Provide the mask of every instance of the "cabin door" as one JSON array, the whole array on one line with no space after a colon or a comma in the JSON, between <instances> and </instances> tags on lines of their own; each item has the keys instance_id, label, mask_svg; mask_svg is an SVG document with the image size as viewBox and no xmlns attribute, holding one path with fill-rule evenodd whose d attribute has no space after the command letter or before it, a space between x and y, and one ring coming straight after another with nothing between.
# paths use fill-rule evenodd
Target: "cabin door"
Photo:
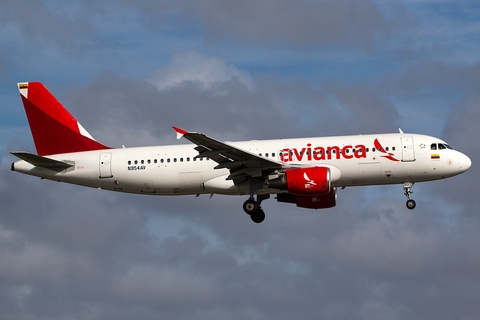
<instances>
[{"instance_id":1,"label":"cabin door","mask_svg":"<svg viewBox=\"0 0 480 320\"><path fill-rule=\"evenodd\" d=\"M100 168L100 172L99 177L102 178L109 178L113 177L111 169L111 160L112 154L110 153L101 153L100 156L100 164L99 162Z\"/></svg>"},{"instance_id":2,"label":"cabin door","mask_svg":"<svg viewBox=\"0 0 480 320\"><path fill-rule=\"evenodd\" d=\"M414 146L413 137L403 137L401 138L402 150L402 161L404 162L415 161L415 157Z\"/></svg>"}]
</instances>

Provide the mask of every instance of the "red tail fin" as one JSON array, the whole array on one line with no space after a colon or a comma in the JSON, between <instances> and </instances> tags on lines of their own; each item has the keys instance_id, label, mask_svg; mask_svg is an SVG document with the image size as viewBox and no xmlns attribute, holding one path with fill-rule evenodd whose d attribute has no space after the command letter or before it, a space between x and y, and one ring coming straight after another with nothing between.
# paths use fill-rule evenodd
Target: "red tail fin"
<instances>
[{"instance_id":1,"label":"red tail fin","mask_svg":"<svg viewBox=\"0 0 480 320\"><path fill-rule=\"evenodd\" d=\"M19 89L25 109L37 151L40 156L63 153L67 153L94 150L111 149L94 140L93 138L41 83L37 82L18 83Z\"/></svg>"}]
</instances>

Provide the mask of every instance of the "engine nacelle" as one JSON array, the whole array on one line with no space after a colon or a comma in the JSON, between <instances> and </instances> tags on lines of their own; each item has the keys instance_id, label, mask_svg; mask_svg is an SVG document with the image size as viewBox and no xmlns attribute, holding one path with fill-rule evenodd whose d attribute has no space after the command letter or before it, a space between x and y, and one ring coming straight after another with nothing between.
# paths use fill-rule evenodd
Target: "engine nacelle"
<instances>
[{"instance_id":1,"label":"engine nacelle","mask_svg":"<svg viewBox=\"0 0 480 320\"><path fill-rule=\"evenodd\" d=\"M303 168L286 170L281 177L268 181L268 187L281 190L288 190L288 193L292 195L304 196L328 194L331 190L330 183L331 182L330 175L330 168L326 167L312 167L308 168Z\"/></svg>"},{"instance_id":2,"label":"engine nacelle","mask_svg":"<svg viewBox=\"0 0 480 320\"><path fill-rule=\"evenodd\" d=\"M277 201L280 202L296 203L297 207L316 209L323 209L330 208L336 206L337 190L334 186L327 194L319 195L294 195L285 193L277 195Z\"/></svg>"}]
</instances>

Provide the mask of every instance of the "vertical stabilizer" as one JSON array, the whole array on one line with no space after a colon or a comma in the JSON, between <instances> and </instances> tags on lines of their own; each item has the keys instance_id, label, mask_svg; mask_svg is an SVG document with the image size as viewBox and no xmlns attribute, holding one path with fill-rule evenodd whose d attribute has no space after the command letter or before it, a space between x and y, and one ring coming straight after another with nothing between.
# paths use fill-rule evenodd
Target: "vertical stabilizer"
<instances>
[{"instance_id":1,"label":"vertical stabilizer","mask_svg":"<svg viewBox=\"0 0 480 320\"><path fill-rule=\"evenodd\" d=\"M58 101L40 82L26 82L17 84L20 92L38 155L42 156L54 154L106 149L110 148L98 143Z\"/></svg>"}]
</instances>

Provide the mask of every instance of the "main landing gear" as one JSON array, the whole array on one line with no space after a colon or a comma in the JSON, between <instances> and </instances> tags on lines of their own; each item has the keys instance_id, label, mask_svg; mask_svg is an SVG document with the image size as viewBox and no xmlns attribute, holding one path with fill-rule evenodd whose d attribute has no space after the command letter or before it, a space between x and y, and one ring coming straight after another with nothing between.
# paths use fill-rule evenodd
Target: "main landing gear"
<instances>
[{"instance_id":1,"label":"main landing gear","mask_svg":"<svg viewBox=\"0 0 480 320\"><path fill-rule=\"evenodd\" d=\"M266 195L257 195L257 200L255 201L252 195L248 200L244 201L243 207L244 211L251 217L252 221L256 223L260 223L264 221L265 217L265 214L260 205L262 201L269 198L271 196L268 194Z\"/></svg>"},{"instance_id":2,"label":"main landing gear","mask_svg":"<svg viewBox=\"0 0 480 320\"><path fill-rule=\"evenodd\" d=\"M406 204L407 208L411 210L415 208L416 206L416 202L412 199L411 198L411 194L414 192L411 190L414 184L415 183L405 182L403 187L405 196L409 199L407 200Z\"/></svg>"}]
</instances>

